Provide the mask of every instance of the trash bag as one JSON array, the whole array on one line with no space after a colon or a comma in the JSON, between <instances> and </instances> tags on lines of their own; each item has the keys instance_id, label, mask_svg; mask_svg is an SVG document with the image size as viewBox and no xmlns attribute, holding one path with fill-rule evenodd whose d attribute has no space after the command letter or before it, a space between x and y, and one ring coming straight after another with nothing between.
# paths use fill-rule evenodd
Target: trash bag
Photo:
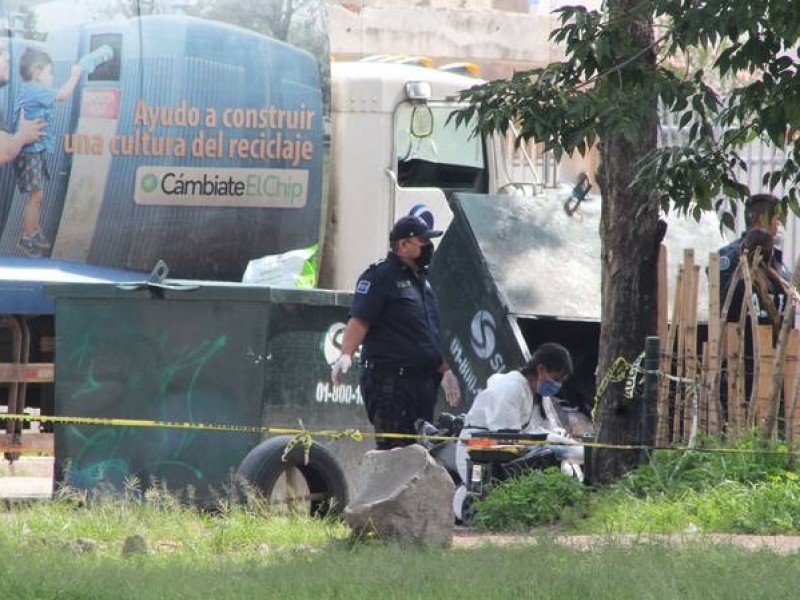
<instances>
[{"instance_id":1,"label":"trash bag","mask_svg":"<svg viewBox=\"0 0 800 600\"><path fill-rule=\"evenodd\" d=\"M270 255L249 261L248 265L241 281L246 284L288 288L312 288L316 286L318 270L318 245L315 244L306 248L289 251L278 255Z\"/></svg>"}]
</instances>

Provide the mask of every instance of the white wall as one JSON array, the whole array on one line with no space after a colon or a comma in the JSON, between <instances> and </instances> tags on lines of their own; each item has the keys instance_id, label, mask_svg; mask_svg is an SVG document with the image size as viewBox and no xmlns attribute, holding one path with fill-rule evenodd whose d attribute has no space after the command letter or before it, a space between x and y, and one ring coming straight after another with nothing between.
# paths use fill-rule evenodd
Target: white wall
<instances>
[{"instance_id":1,"label":"white wall","mask_svg":"<svg viewBox=\"0 0 800 600\"><path fill-rule=\"evenodd\" d=\"M551 61L551 48L548 38L552 24L549 15L515 13L502 11L477 11L404 7L379 7L366 6L357 11L334 3L330 6L331 26L331 52L335 57L355 58L376 54L426 55L439 64L450 61L466 61L478 63L498 62L518 68L527 68L533 65L542 65Z\"/></svg>"}]
</instances>

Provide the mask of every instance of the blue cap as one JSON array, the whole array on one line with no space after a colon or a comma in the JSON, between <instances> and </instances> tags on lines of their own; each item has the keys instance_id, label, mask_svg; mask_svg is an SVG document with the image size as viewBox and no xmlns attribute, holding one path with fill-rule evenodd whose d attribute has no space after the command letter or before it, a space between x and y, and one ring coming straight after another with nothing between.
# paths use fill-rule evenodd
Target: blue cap
<instances>
[{"instance_id":1,"label":"blue cap","mask_svg":"<svg viewBox=\"0 0 800 600\"><path fill-rule=\"evenodd\" d=\"M427 239L441 236L444 232L432 229L421 217L409 215L400 218L394 225L390 233L389 240L394 241L414 237L421 237Z\"/></svg>"}]
</instances>

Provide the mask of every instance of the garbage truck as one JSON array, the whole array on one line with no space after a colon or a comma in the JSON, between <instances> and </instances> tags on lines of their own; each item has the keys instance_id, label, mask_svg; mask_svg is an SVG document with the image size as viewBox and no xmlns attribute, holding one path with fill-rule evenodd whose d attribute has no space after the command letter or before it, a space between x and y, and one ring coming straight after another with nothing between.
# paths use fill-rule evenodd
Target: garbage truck
<instances>
[{"instance_id":1,"label":"garbage truck","mask_svg":"<svg viewBox=\"0 0 800 600\"><path fill-rule=\"evenodd\" d=\"M33 257L19 244L31 222L30 194L10 165L0 168L0 370L0 398L10 414L34 413L28 419L6 419L5 455L10 461L27 451L55 452L55 485L122 490L130 481L165 482L174 490L192 490L193 499L209 504L230 488L237 472L266 494L282 498L301 496L313 512L345 504L363 453L372 446L357 434L369 430L355 372L334 387L328 367L336 359L357 273L385 254L390 223L411 211L425 210L446 233L431 268L442 303L444 346L468 404L491 373L516 367L536 344L551 338L566 344L580 359L574 403L585 402L594 374L599 316L598 200L568 215L555 191L546 193L530 159L522 176L513 167L505 140L476 136L447 118L459 106L454 95L477 80L440 69L378 60L330 64L330 101L323 92L327 57L218 20L176 14L91 21L50 31L45 40L7 39L10 80L0 93L5 123L15 122L15 100L24 85L18 65L28 47L50 55L55 86L66 80L74 64L87 65L72 96L53 106L47 129L54 142L38 216L39 233L48 243ZM316 246L318 289L291 289L239 283L250 261ZM551 261L576 273L549 295L536 287L536 272L555 282ZM309 452L287 445L298 430L320 434ZM708 226L677 249L699 239L709 248L719 236Z\"/></svg>"},{"instance_id":2,"label":"garbage truck","mask_svg":"<svg viewBox=\"0 0 800 600\"><path fill-rule=\"evenodd\" d=\"M22 78L20 62L29 48L50 56L54 87L63 83L76 63L83 69L73 95L53 105L46 129L55 149L49 154L37 229L48 244L33 256L20 243L28 225L30 191L21 188L15 166L0 167L0 375L2 404L13 414L65 415L195 421L202 414L208 423L275 424L328 429L348 425L367 430L356 379L331 387L327 370L335 355L350 301L346 291L278 290L239 284L250 260L318 245L319 286L334 290L352 290L359 270L386 252L386 236L393 220L421 204L444 227L452 216L445 196L453 191L494 192L512 181L504 141L477 138L448 121L456 92L475 83L475 79L443 70L393 62L332 63L330 71L330 102L326 101L320 66L328 58L219 20L165 15L87 22L50 31L44 40L12 36L3 42L7 46L9 81L0 91L5 124L19 121L18 96L31 82ZM22 451L55 449L57 478L80 486L137 475L198 487L210 495L261 437L258 433L220 446L201 430L171 444L169 432L148 445L125 429L83 428L45 420L31 429L28 421L5 421L7 458L14 459ZM196 388L203 376L182 379L192 363L174 356L192 345L217 348L204 362L224 365L210 391ZM193 283L165 291L144 285L156 263L168 266L170 277ZM249 321L244 309L231 315L237 323L229 332L219 329L237 294L245 294L259 308ZM351 481L354 461L367 444L343 441L334 448ZM84 319L72 314L71 305L91 306L92 316L76 332L70 328ZM205 442L232 452L211 466ZM190 317L199 304L183 305L183 298L216 307L210 314ZM254 379L227 380L246 364L259 373ZM97 305L85 296L89 288L103 300ZM253 335L237 344L236 328ZM151 311L169 313L178 311L164 322ZM158 392L139 386L159 380ZM187 467L186 452L199 458ZM157 370L171 364L172 376ZM202 332L200 322L217 329ZM118 300L128 308L115 313Z\"/></svg>"}]
</instances>

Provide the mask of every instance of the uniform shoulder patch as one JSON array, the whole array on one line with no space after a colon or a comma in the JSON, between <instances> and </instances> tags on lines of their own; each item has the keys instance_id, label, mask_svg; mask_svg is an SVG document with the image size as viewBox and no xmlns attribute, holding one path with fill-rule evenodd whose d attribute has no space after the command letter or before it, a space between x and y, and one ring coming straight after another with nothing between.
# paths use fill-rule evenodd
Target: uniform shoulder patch
<instances>
[{"instance_id":1,"label":"uniform shoulder patch","mask_svg":"<svg viewBox=\"0 0 800 600\"><path fill-rule=\"evenodd\" d=\"M367 294L371 285L371 282L366 280L359 280L356 286L356 293L361 294Z\"/></svg>"},{"instance_id":2,"label":"uniform shoulder patch","mask_svg":"<svg viewBox=\"0 0 800 600\"><path fill-rule=\"evenodd\" d=\"M721 255L719 259L719 265L720 271L725 271L729 269L731 265L731 262L729 257L725 255Z\"/></svg>"}]
</instances>

